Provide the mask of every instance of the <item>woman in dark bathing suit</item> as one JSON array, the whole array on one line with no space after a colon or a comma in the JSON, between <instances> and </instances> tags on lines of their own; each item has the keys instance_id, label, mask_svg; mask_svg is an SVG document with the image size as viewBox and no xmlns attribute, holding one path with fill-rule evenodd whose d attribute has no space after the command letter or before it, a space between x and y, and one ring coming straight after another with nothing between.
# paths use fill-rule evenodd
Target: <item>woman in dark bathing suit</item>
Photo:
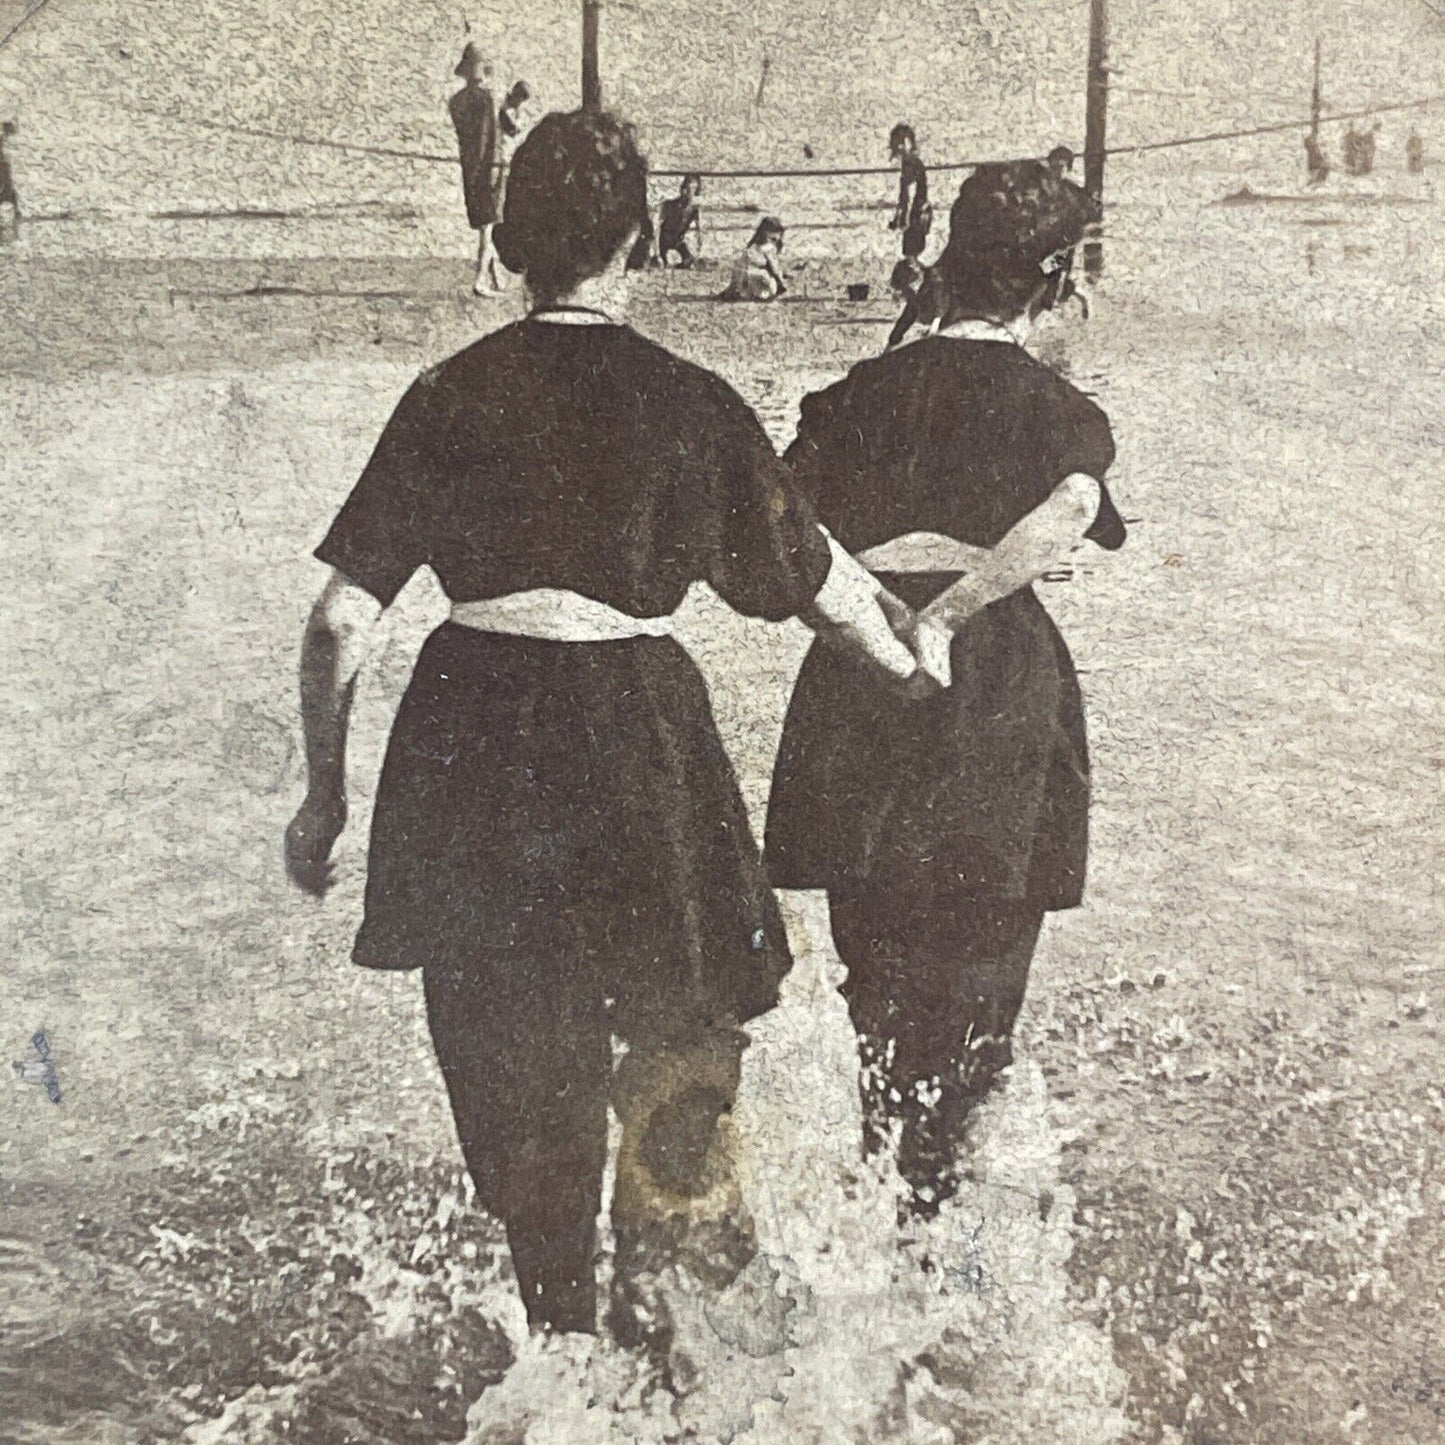
<instances>
[{"instance_id":1,"label":"woman in dark bathing suit","mask_svg":"<svg viewBox=\"0 0 1445 1445\"><path fill-rule=\"evenodd\" d=\"M846 661L814 648L806 660L790 707L774 778L767 831L767 860L775 886L828 890L834 938L849 975L843 987L860 1040L868 1143L874 1148L901 1121L899 1167L919 1212L929 1212L957 1189L955 1160L969 1112L1011 1057L1011 1036L1044 915L1080 904L1084 880L1089 790L1083 707L1073 664L1061 636L1029 585L1086 538L1111 550L1123 544L1125 529L1102 481L1115 453L1109 423L1098 407L1024 349L1033 320L1058 303L1070 253L1094 215L1083 194L1035 161L982 168L964 184L952 212L950 242L939 262L947 306L939 332L858 365L843 382L806 399L789 460L825 525L931 626L946 629L951 685L940 695L903 707Z\"/></svg>"},{"instance_id":2,"label":"woman in dark bathing suit","mask_svg":"<svg viewBox=\"0 0 1445 1445\"><path fill-rule=\"evenodd\" d=\"M733 1102L746 1021L772 1007L791 958L701 673L669 632L668 619L694 581L705 581L741 613L775 619L799 616L904 678L916 665L885 619L876 582L823 534L754 415L722 379L676 357L622 323L626 258L645 214L647 169L628 128L606 114L546 116L517 149L496 242L504 264L525 276L533 311L421 375L405 395L316 555L334 570L309 623L302 651L302 700L311 787L285 839L288 870L299 885L319 894L330 884L330 854L346 820L345 751L354 681L376 620L419 567L430 566L452 600L452 616L426 642L394 725L377 795L357 963L375 969L422 969L430 1027L479 1202L504 1223L527 1313L535 1329L587 1333L597 1328L594 1252L612 1101L624 1123L612 1217L618 1244L611 1326L624 1342L665 1346L668 1328L637 1276L673 1240L692 1203L718 1185L713 1129ZM741 1222L699 1257L723 1276L746 1261L747 1230ZM614 1080L612 1035L630 1046Z\"/></svg>"}]
</instances>

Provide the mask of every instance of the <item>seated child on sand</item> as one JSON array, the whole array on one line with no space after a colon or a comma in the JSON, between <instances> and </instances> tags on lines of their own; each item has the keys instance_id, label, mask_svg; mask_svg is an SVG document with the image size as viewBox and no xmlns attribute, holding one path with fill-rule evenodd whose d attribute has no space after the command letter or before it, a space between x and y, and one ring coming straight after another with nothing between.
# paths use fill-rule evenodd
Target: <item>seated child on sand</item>
<instances>
[{"instance_id":1,"label":"seated child on sand","mask_svg":"<svg viewBox=\"0 0 1445 1445\"><path fill-rule=\"evenodd\" d=\"M768 216L759 224L750 242L735 262L730 283L719 299L728 300L770 301L784 294L787 289L779 268L786 227L777 217Z\"/></svg>"}]
</instances>

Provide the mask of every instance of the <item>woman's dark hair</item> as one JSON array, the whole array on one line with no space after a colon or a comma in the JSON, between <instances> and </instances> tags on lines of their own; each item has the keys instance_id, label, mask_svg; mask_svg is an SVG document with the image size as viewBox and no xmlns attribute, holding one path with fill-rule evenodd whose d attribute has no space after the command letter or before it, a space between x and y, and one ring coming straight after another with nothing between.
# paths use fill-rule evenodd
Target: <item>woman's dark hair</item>
<instances>
[{"instance_id":1,"label":"woman's dark hair","mask_svg":"<svg viewBox=\"0 0 1445 1445\"><path fill-rule=\"evenodd\" d=\"M1039 263L1018 252L997 249L987 250L950 245L939 258L938 264L947 287L950 309L970 315L991 316L1003 319L1017 316L1026 310L1049 278L1041 269Z\"/></svg>"},{"instance_id":2,"label":"woman's dark hair","mask_svg":"<svg viewBox=\"0 0 1445 1445\"><path fill-rule=\"evenodd\" d=\"M951 308L975 315L1018 316L1041 290L1053 283L1053 295L1046 291L1044 305L1052 305L1066 280L1073 249L1099 217L1099 207L1084 190L1035 161L988 164L977 168L963 184L951 212L950 240L937 264L947 285Z\"/></svg>"},{"instance_id":3,"label":"woman's dark hair","mask_svg":"<svg viewBox=\"0 0 1445 1445\"><path fill-rule=\"evenodd\" d=\"M521 104L531 98L531 91L529 85L523 80L518 80L511 87L506 98L510 103Z\"/></svg>"},{"instance_id":4,"label":"woman's dark hair","mask_svg":"<svg viewBox=\"0 0 1445 1445\"><path fill-rule=\"evenodd\" d=\"M890 152L898 152L906 142L916 147L916 137L913 127L907 123L900 122L894 125L890 131L889 140Z\"/></svg>"},{"instance_id":5,"label":"woman's dark hair","mask_svg":"<svg viewBox=\"0 0 1445 1445\"><path fill-rule=\"evenodd\" d=\"M608 112L578 111L545 115L531 131L512 159L507 189L504 221L495 228L494 239L501 261L510 270L523 274L534 295L551 298L571 290L582 280L601 274L647 217L647 164L637 145L633 128Z\"/></svg>"}]
</instances>

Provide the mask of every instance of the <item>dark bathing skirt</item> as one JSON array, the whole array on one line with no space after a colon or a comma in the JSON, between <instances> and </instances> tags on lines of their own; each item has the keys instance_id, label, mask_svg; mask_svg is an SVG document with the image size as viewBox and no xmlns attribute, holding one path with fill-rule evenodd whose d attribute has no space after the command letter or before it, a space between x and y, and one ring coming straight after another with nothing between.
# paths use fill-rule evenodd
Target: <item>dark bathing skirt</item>
<instances>
[{"instance_id":1,"label":"dark bathing skirt","mask_svg":"<svg viewBox=\"0 0 1445 1445\"><path fill-rule=\"evenodd\" d=\"M380 781L371 838L365 917L353 955L362 966L389 970L436 965L475 973L481 987L506 987L508 973L555 974L557 987L595 971L576 967L580 956L595 962L621 1016L655 1015L667 1022L753 1017L773 1006L790 959L781 920L764 874L733 770L717 732L704 680L687 653L671 638L644 637L596 643L552 642L485 632L446 622L427 641L398 712Z\"/></svg>"},{"instance_id":2,"label":"dark bathing skirt","mask_svg":"<svg viewBox=\"0 0 1445 1445\"><path fill-rule=\"evenodd\" d=\"M951 688L934 697L911 703L861 664L826 646L815 645L806 658L790 705L774 775L767 825L767 863L774 886L886 897L900 910L935 916L943 922L979 900L1003 898L1049 910L1075 907L1081 902L1087 853L1089 782L1083 707L1073 662L1055 625L1030 588L990 605L964 625L953 640ZM939 594L958 574L880 574L880 581L912 606L922 606Z\"/></svg>"}]
</instances>

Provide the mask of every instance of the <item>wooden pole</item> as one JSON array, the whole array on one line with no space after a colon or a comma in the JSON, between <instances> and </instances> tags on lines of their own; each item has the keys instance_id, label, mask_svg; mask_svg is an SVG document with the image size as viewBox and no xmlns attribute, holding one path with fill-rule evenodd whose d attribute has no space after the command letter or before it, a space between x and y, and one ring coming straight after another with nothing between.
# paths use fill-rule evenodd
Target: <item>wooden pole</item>
<instances>
[{"instance_id":1,"label":"wooden pole","mask_svg":"<svg viewBox=\"0 0 1445 1445\"><path fill-rule=\"evenodd\" d=\"M1086 101L1086 122L1084 168L1085 188L1096 201L1102 202L1106 151L1106 124L1108 81L1108 0L1091 0ZM1102 243L1096 238L1085 245L1085 274L1090 279L1097 279L1102 270Z\"/></svg>"},{"instance_id":2,"label":"wooden pole","mask_svg":"<svg viewBox=\"0 0 1445 1445\"><path fill-rule=\"evenodd\" d=\"M1318 140L1322 107L1322 41L1317 37L1315 44L1314 75L1312 94L1311 125L1311 135Z\"/></svg>"},{"instance_id":3,"label":"wooden pole","mask_svg":"<svg viewBox=\"0 0 1445 1445\"><path fill-rule=\"evenodd\" d=\"M601 0L583 0L582 19L582 104L584 109L591 111L601 110L602 104L599 51Z\"/></svg>"}]
</instances>

